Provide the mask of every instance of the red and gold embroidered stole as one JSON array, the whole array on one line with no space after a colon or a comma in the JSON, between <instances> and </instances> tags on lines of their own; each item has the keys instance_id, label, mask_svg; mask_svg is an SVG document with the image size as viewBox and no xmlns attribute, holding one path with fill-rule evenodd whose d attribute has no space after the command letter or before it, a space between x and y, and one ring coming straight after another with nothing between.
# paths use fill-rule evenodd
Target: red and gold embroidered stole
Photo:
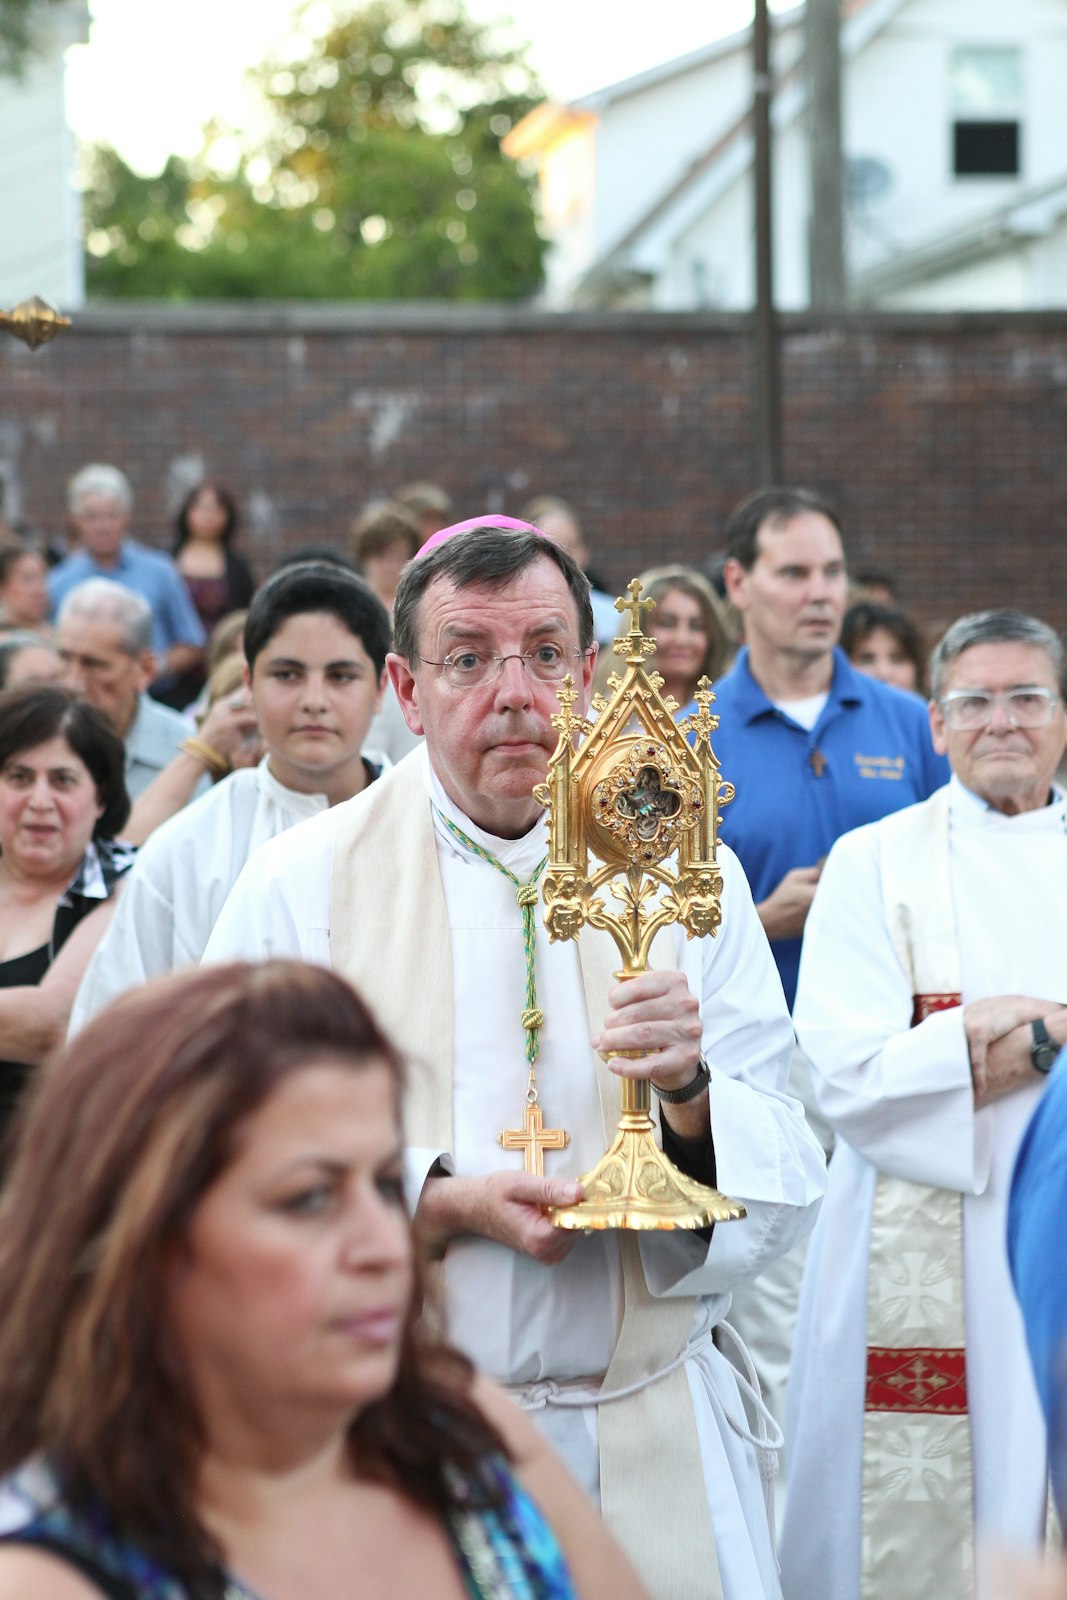
<instances>
[{"instance_id":1,"label":"red and gold embroidered stole","mask_svg":"<svg viewBox=\"0 0 1067 1600\"><path fill-rule=\"evenodd\" d=\"M967 1393L962 1270L962 1195L879 1173L873 1205L868 1269L866 1378L862 1496L861 1600L910 1600L915 1594L936 1595L939 1600L970 1600L973 1595L973 1484ZM914 999L912 1026L961 1003L958 951L949 873L948 794L943 789L928 801L887 819L880 840L883 904L896 952L910 980Z\"/></svg>"}]
</instances>

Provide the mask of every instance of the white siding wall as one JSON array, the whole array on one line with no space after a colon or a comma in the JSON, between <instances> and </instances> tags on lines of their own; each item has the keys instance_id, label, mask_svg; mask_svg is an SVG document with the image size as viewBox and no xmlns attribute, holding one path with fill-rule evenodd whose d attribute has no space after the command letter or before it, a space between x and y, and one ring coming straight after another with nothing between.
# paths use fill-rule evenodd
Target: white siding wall
<instances>
[{"instance_id":1,"label":"white siding wall","mask_svg":"<svg viewBox=\"0 0 1067 1600\"><path fill-rule=\"evenodd\" d=\"M74 186L74 145L66 123L64 51L68 45L85 36L87 16L83 0L78 0L55 14L52 36L45 51L28 65L22 80L0 78L0 308L6 309L35 292L63 309L81 304L84 297L81 245L81 199Z\"/></svg>"},{"instance_id":2,"label":"white siding wall","mask_svg":"<svg viewBox=\"0 0 1067 1600\"><path fill-rule=\"evenodd\" d=\"M597 131L593 248L596 256L615 245L658 198L682 176L694 158L712 144L718 132L730 126L744 110L749 85L739 54L732 53L702 67L604 105Z\"/></svg>"},{"instance_id":3,"label":"white siding wall","mask_svg":"<svg viewBox=\"0 0 1067 1600\"><path fill-rule=\"evenodd\" d=\"M1067 75L1067 0L910 0L846 67L844 111L846 154L877 159L891 174L886 193L854 206L847 229L850 269L857 274L999 209L1023 192L1067 175L1064 98ZM748 50L744 47L669 80L611 99L609 92L582 102L597 113L589 220L570 227L552 271L558 302L580 274L615 245L747 106L752 84ZM736 148L719 169L695 182L679 205L642 235L631 264L652 276L646 299L658 308L748 308L753 298L751 167L741 169ZM956 178L952 170L951 57L956 46L1017 46L1022 50L1021 173L1019 178ZM1067 240L1055 229L1049 236L1008 248L1002 257L943 275L920 287L894 291L887 305L938 309L1067 305ZM808 181L805 127L802 116L777 129L775 139L776 298L781 309L800 309L808 303ZM795 61L803 39L800 27L782 28L774 43L779 74Z\"/></svg>"},{"instance_id":4,"label":"white siding wall","mask_svg":"<svg viewBox=\"0 0 1067 1600\"><path fill-rule=\"evenodd\" d=\"M551 306L564 305L569 291L593 257L593 200L596 184L596 128L586 123L552 144L542 157L539 174L543 229L551 242L546 256L544 302Z\"/></svg>"},{"instance_id":5,"label":"white siding wall","mask_svg":"<svg viewBox=\"0 0 1067 1600\"><path fill-rule=\"evenodd\" d=\"M845 139L850 156L873 156L887 165L893 180L887 193L859 211L853 231L854 267L862 269L891 258L900 251L999 208L1021 191L1062 176L1067 169L1067 143L1063 136L1063 86L1067 81L1067 7L1062 0L1014 0L1010 7L999 0L913 0L850 68L846 98ZM1024 108L1021 118L1021 173L1019 178L956 178L952 171L952 123L949 71L953 48L970 45L1018 45L1022 51Z\"/></svg>"}]
</instances>

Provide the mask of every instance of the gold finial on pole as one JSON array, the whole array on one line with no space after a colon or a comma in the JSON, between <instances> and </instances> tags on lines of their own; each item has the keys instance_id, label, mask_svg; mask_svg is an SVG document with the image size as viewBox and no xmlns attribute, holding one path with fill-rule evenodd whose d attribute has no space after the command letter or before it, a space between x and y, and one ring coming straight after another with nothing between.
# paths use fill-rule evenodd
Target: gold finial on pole
<instances>
[{"instance_id":1,"label":"gold finial on pole","mask_svg":"<svg viewBox=\"0 0 1067 1600\"><path fill-rule=\"evenodd\" d=\"M545 923L553 940L576 937L585 924L608 931L623 958L622 980L646 970L655 933L672 922L681 923L689 937L714 936L721 922L722 876L716 860L719 807L733 797L733 787L723 781L708 737L718 723L709 710L714 696L706 677L697 688L698 711L680 727L673 720L674 703L661 696L662 679L643 664L657 646L642 630L641 617L655 602L641 598L641 583L635 579L628 586L630 600L616 599L616 609L631 616L630 632L614 641L615 652L627 660L625 674L611 678L612 697L598 704L596 722L574 715L574 681L568 677L559 690L561 712L553 719L560 738L549 764L548 780L534 794L548 808L549 858L543 881ZM690 1229L745 1216L744 1206L693 1180L673 1166L656 1143L648 1079L622 1079L622 1113L612 1146L582 1181L587 1198L577 1205L550 1209L552 1222L566 1229ZM607 887L614 909L599 895Z\"/></svg>"},{"instance_id":2,"label":"gold finial on pole","mask_svg":"<svg viewBox=\"0 0 1067 1600\"><path fill-rule=\"evenodd\" d=\"M5 330L34 350L51 341L60 330L71 326L71 319L62 315L53 307L36 295L15 306L11 312L0 312L0 328Z\"/></svg>"}]
</instances>

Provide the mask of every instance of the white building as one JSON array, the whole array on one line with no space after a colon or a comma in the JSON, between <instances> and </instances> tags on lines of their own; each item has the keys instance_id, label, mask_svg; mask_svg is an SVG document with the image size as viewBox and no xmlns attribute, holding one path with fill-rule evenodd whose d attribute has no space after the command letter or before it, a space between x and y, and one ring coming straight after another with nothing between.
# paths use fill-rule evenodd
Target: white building
<instances>
[{"instance_id":1,"label":"white building","mask_svg":"<svg viewBox=\"0 0 1067 1600\"><path fill-rule=\"evenodd\" d=\"M84 296L80 191L75 187L75 143L66 121L65 52L71 44L87 41L89 21L87 0L62 0L40 8L39 33L41 48L28 60L22 78L0 77L0 309L6 309L35 293L63 310L82 304Z\"/></svg>"},{"instance_id":2,"label":"white building","mask_svg":"<svg viewBox=\"0 0 1067 1600\"><path fill-rule=\"evenodd\" d=\"M846 247L852 300L888 309L1034 309L1067 305L1067 0L845 0L842 32L843 132L847 171ZM504 144L510 155L537 164L545 225L551 240L546 301L555 307L632 305L664 309L747 309L754 298L750 34L747 30L566 105L543 104L519 124ZM809 305L807 98L803 72L803 13L800 7L773 18L775 290L779 308L798 310Z\"/></svg>"}]
</instances>

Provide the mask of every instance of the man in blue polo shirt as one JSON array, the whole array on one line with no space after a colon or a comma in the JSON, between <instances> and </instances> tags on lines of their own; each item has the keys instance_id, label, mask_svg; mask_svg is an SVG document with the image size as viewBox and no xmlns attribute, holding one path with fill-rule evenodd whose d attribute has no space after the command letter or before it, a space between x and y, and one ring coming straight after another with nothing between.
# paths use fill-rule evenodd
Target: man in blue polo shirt
<instances>
[{"instance_id":1,"label":"man in blue polo shirt","mask_svg":"<svg viewBox=\"0 0 1067 1600\"><path fill-rule=\"evenodd\" d=\"M825 856L840 834L926 798L949 779L948 762L934 752L925 705L917 698L854 670L837 644L846 604L847 580L839 520L828 503L806 490L770 489L751 496L734 511L727 528L727 558L724 574L728 596L743 617L746 641L729 674L716 687L719 730L712 741L724 775L736 788L736 798L723 813L721 835L741 859L791 1007L794 999L803 928Z\"/></svg>"},{"instance_id":2,"label":"man in blue polo shirt","mask_svg":"<svg viewBox=\"0 0 1067 1600\"><path fill-rule=\"evenodd\" d=\"M93 464L82 469L68 485L68 511L83 546L55 567L48 580L53 617L67 594L88 578L105 577L142 596L152 609L152 647L160 666L173 674L195 668L201 658L206 635L183 580L169 555L126 538L133 502L132 490L124 474L111 465Z\"/></svg>"},{"instance_id":3,"label":"man in blue polo shirt","mask_svg":"<svg viewBox=\"0 0 1067 1600\"><path fill-rule=\"evenodd\" d=\"M948 762L934 751L924 702L854 670L837 644L846 605L847 581L840 525L834 509L810 491L775 488L754 493L735 510L728 524L724 576L729 598L743 617L746 641L729 674L716 685L719 728L712 741L725 778L735 785L736 797L722 814L721 835L743 864L791 1009L794 1003L803 931L824 859L840 834L926 798L949 780ZM784 1420L785 1387L805 1249L799 1246L734 1294L730 1319L749 1345L766 1401L779 1421ZM815 1112L808 1063L797 1051L790 1087L804 1102L815 1130L829 1149L831 1135Z\"/></svg>"}]
</instances>

